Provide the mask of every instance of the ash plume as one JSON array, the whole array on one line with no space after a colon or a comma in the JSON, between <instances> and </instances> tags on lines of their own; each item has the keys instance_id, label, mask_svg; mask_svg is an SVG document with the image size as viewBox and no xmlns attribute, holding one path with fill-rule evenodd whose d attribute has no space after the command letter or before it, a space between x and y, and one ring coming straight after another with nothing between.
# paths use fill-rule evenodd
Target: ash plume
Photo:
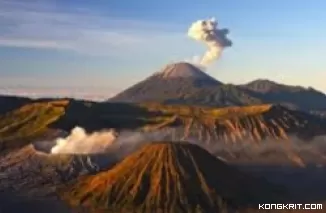
<instances>
[{"instance_id":1,"label":"ash plume","mask_svg":"<svg viewBox=\"0 0 326 213\"><path fill-rule=\"evenodd\" d=\"M201 59L199 63L199 64L203 66L207 66L207 65L220 57L224 48L232 46L232 42L225 36L229 33L229 29L218 29L218 24L214 17L213 19L205 20L199 20L193 23L190 27L188 31L188 36L193 39L199 41L203 42L207 45L208 49L207 51Z\"/></svg>"},{"instance_id":2,"label":"ash plume","mask_svg":"<svg viewBox=\"0 0 326 213\"><path fill-rule=\"evenodd\" d=\"M57 138L55 146L52 147L51 152L53 154L92 154L104 152L108 147L112 145L116 138L116 134L114 130L102 131L89 134L86 133L85 129L77 126L71 130L70 135L64 138Z\"/></svg>"}]
</instances>

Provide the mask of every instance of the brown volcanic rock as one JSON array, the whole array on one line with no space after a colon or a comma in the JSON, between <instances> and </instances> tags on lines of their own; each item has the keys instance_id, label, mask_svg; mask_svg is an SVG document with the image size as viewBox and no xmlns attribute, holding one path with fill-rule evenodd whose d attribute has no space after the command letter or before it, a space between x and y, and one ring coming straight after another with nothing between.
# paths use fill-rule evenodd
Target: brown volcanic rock
<instances>
[{"instance_id":1,"label":"brown volcanic rock","mask_svg":"<svg viewBox=\"0 0 326 213\"><path fill-rule=\"evenodd\" d=\"M259 105L243 107L231 107L219 108L201 107L178 105L164 105L151 103L142 105L150 111L161 111L174 116L160 125L151 125L144 129L147 131L162 131L165 136L164 140L176 140L199 141L201 145L213 154L221 157L230 162L240 162L244 160L249 162L280 163L284 163L303 166L312 160L308 156L314 153L314 161L316 160L320 163L325 163L324 154L317 147L308 144L315 144L317 136L325 135L326 125L326 121L310 114L298 111L288 109L279 105ZM297 145L302 143L307 148L305 152L301 152ZM269 150L274 155L267 155L263 154Z\"/></svg>"},{"instance_id":2,"label":"brown volcanic rock","mask_svg":"<svg viewBox=\"0 0 326 213\"><path fill-rule=\"evenodd\" d=\"M325 134L326 121L315 116L303 112L291 110L278 105L257 105L241 107L210 108L176 105L144 104L150 111L163 110L167 113L174 115L174 119L158 127L161 129L168 129L169 126L174 126L174 133L176 138L182 138L183 140L194 139L201 141L203 143L213 143L217 142L232 143L243 143L244 141L251 142L262 142L266 139L270 139L283 141L290 140L290 135L295 135L303 139L310 139L316 136Z\"/></svg>"},{"instance_id":3,"label":"brown volcanic rock","mask_svg":"<svg viewBox=\"0 0 326 213\"><path fill-rule=\"evenodd\" d=\"M257 205L257 203L275 201L273 193L270 192L268 185L260 180L254 179L225 164L213 156L203 149L196 145L184 142L157 142L150 144L144 145L141 149L129 156L111 170L100 173L94 176L89 176L82 178L76 183L69 187L63 189L62 197L72 205L79 205L102 209L108 209L114 211L125 211L131 209L135 212L156 212L160 210L164 212L218 212L218 209L222 208L222 201L232 206L253 205Z\"/></svg>"},{"instance_id":4,"label":"brown volcanic rock","mask_svg":"<svg viewBox=\"0 0 326 213\"><path fill-rule=\"evenodd\" d=\"M45 153L36 149L34 145L29 145L20 149L14 150L6 154L0 154L0 192L10 191L22 195L27 195L36 198L52 197L55 193L56 187L62 184L75 179L86 174L93 174L98 172L101 170L111 168L117 160L112 156L108 154L91 154L87 155L58 154L54 155Z\"/></svg>"}]
</instances>

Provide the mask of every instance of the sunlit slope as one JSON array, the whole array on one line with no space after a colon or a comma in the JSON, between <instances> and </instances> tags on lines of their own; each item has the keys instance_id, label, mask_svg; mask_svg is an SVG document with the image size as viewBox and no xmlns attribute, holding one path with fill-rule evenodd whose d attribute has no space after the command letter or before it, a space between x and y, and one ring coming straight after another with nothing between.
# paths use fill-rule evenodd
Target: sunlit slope
<instances>
[{"instance_id":1,"label":"sunlit slope","mask_svg":"<svg viewBox=\"0 0 326 213\"><path fill-rule=\"evenodd\" d=\"M167 131L171 131L171 135L176 138L187 139L195 139L205 143L220 141L231 143L246 140L248 141L259 142L267 138L279 140L288 140L289 136L295 135L305 139L309 139L317 135L325 134L326 126L325 120L320 119L311 115L297 111L293 111L277 105L259 105L243 107L208 108L190 106L174 105L170 105L150 104L148 103L141 105L151 111L160 111L174 116L173 119L163 125L157 127L156 129L163 129L165 127L172 126L177 127L172 130L169 128L165 128ZM153 130L149 126L146 130Z\"/></svg>"},{"instance_id":2,"label":"sunlit slope","mask_svg":"<svg viewBox=\"0 0 326 213\"><path fill-rule=\"evenodd\" d=\"M223 142L227 143L240 142L246 140L256 142L262 141L266 138L270 138L280 140L287 140L291 134L304 138L305 140L325 133L326 127L325 120L316 117L312 115L297 111L293 111L277 105L259 105L244 107L235 107L215 108L179 105L165 105L154 103L133 104L121 103L98 103L69 100L58 100L56 101L41 102L26 105L5 115L0 117L0 150L8 148L19 147L23 146L40 137L49 137L53 134L53 130L64 130L68 132L76 126L81 126L90 132L110 128L115 128L119 131L127 130L130 131L159 131L166 132L169 140L172 138L178 140L194 139L203 143L208 143Z\"/></svg>"},{"instance_id":3,"label":"sunlit slope","mask_svg":"<svg viewBox=\"0 0 326 213\"><path fill-rule=\"evenodd\" d=\"M176 142L156 142L145 145L137 151L126 158L112 169L93 176L84 177L72 185L62 188L60 192L64 200L68 201L72 205L83 205L96 208L114 210L119 212L131 209L137 212L156 212L160 210L164 212L194 212L195 209L199 212L215 212L222 207L223 202L229 205L240 206L253 204L254 205L260 202L275 201L277 193L271 192L268 184L260 180L252 178L223 163L203 149L196 145L188 143Z\"/></svg>"},{"instance_id":4,"label":"sunlit slope","mask_svg":"<svg viewBox=\"0 0 326 213\"><path fill-rule=\"evenodd\" d=\"M47 130L48 130L47 126L57 120L61 116L65 113L65 106L70 102L62 100L63 101L56 101L44 102L28 104L18 109L8 113L0 117L0 150L8 148L13 148L21 146L20 144L26 144L30 141L43 134L48 133Z\"/></svg>"},{"instance_id":5,"label":"sunlit slope","mask_svg":"<svg viewBox=\"0 0 326 213\"><path fill-rule=\"evenodd\" d=\"M158 113L153 113L136 105L124 104L118 104L98 103L82 101L68 100L54 100L52 101L44 101L27 104L0 117L0 151L24 146L37 139L42 140L47 138L54 139L53 135L59 130L63 130L70 132L73 127L80 126L89 131L95 131L107 128L130 129L135 130L147 124L158 124L170 117L160 117Z\"/></svg>"}]
</instances>

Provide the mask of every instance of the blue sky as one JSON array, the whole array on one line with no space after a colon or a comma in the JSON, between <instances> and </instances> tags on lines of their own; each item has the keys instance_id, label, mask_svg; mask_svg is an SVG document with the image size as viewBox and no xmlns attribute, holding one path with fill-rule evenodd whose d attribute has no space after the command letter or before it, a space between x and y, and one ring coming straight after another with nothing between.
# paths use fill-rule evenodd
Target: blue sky
<instances>
[{"instance_id":1,"label":"blue sky","mask_svg":"<svg viewBox=\"0 0 326 213\"><path fill-rule=\"evenodd\" d=\"M266 78L288 84L307 86L312 86L326 93L326 62L324 58L326 54L326 2L322 0L306 1L284 0L265 1L253 0L213 0L201 1L197 0L159 1L141 0L137 1L77 0L72 1L62 0L29 0L25 1L11 0L0 0L0 88L14 89L19 92L26 91L49 91L54 94L64 91L75 91L104 96L109 96L159 70L167 63L185 60L204 53L206 49L203 44L192 40L186 36L188 28L195 20L216 17L220 26L230 29L229 37L233 42L233 46L225 50L221 59L208 68L209 73L221 81L228 83L244 83L259 78Z\"/></svg>"}]
</instances>

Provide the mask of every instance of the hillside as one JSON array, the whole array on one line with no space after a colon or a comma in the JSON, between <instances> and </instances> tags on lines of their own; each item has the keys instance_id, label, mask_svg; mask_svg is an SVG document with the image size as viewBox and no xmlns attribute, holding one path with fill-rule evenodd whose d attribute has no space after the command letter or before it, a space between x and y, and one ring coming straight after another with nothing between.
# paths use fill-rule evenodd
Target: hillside
<instances>
[{"instance_id":1,"label":"hillside","mask_svg":"<svg viewBox=\"0 0 326 213\"><path fill-rule=\"evenodd\" d=\"M145 145L137 151L126 158L112 169L93 176L82 177L77 183L62 189L62 197L72 205L83 205L92 208L108 209L121 212L132 209L135 212L155 212L159 211L168 212L215 212L219 209L223 208L222 203L235 207L251 205L256 205L257 203L272 202L278 200L279 194L270 190L270 186L264 181L250 177L223 163L198 146L190 143L174 142L155 142L148 145Z\"/></svg>"},{"instance_id":2,"label":"hillside","mask_svg":"<svg viewBox=\"0 0 326 213\"><path fill-rule=\"evenodd\" d=\"M111 102L132 102L136 103L145 102L150 102L173 103L196 105L216 106L241 105L256 104L260 103L259 100L251 97L236 87L231 85L225 85L202 71L198 68L188 63L177 63L168 65L160 71L140 82L125 90L109 100Z\"/></svg>"},{"instance_id":3,"label":"hillside","mask_svg":"<svg viewBox=\"0 0 326 213\"><path fill-rule=\"evenodd\" d=\"M258 79L243 85L224 84L210 76L193 65L186 63L177 63L168 65L160 71L138 83L128 88L109 100L112 102L130 102L134 103L145 102L158 102L168 104L181 104L219 107L234 106L245 106L261 104L280 104L294 109L298 109L317 114L324 114L326 110L326 95L323 93L312 88L305 88L298 86L294 86L286 85L263 79Z\"/></svg>"},{"instance_id":4,"label":"hillside","mask_svg":"<svg viewBox=\"0 0 326 213\"><path fill-rule=\"evenodd\" d=\"M76 126L80 126L90 132L113 128L120 132L126 131L141 132L145 134L159 132L160 139L177 140L193 140L200 141L203 145L243 143L245 142L250 144L263 143L271 140L284 142L291 141L293 136L300 138L305 141L311 140L316 136L325 134L326 126L325 120L303 112L291 110L278 105L259 105L244 107L229 107L221 108L188 106L190 105L167 105L156 103L130 104L124 103L99 103L66 100L35 103L24 106L1 117L0 128L0 142L2 150L18 148L27 145L32 141L53 137L57 131L69 131Z\"/></svg>"},{"instance_id":5,"label":"hillside","mask_svg":"<svg viewBox=\"0 0 326 213\"><path fill-rule=\"evenodd\" d=\"M177 105L143 104L149 111L158 111L162 110L166 113L175 115L175 119L169 123L159 127L163 128L170 125L174 125L177 129L174 134L179 134L179 137L186 139L195 138L203 142L209 143L214 141L225 142L225 143L249 140L260 142L269 137L275 139L284 140L289 139L289 135L296 135L301 138L306 139L310 139L315 136L324 134L325 120L319 118L303 112L290 110L284 107L277 105L259 105L240 107L210 108L211 107L196 107ZM176 125L177 122L181 125Z\"/></svg>"},{"instance_id":6,"label":"hillside","mask_svg":"<svg viewBox=\"0 0 326 213\"><path fill-rule=\"evenodd\" d=\"M0 115L4 114L20 107L24 105L32 102L32 100L28 98L22 97L10 96L4 95L0 95Z\"/></svg>"},{"instance_id":7,"label":"hillside","mask_svg":"<svg viewBox=\"0 0 326 213\"><path fill-rule=\"evenodd\" d=\"M249 94L265 103L278 103L302 110L309 111L325 111L326 107L326 96L325 94L310 87L306 88L299 86L294 86L286 85L264 79L259 79L248 83L244 85L240 85L239 88L243 89Z\"/></svg>"},{"instance_id":8,"label":"hillside","mask_svg":"<svg viewBox=\"0 0 326 213\"><path fill-rule=\"evenodd\" d=\"M42 198L46 196L54 196L56 187L68 181L70 181L82 175L88 174L92 174L111 167L118 161L114 157L114 155L107 154L87 155L73 155L63 154L53 155L36 150L33 145L29 145L20 149L12 151L6 154L0 155L0 191L5 192L11 192L15 194L23 195L35 198Z\"/></svg>"},{"instance_id":9,"label":"hillside","mask_svg":"<svg viewBox=\"0 0 326 213\"><path fill-rule=\"evenodd\" d=\"M65 113L65 108L70 101L64 100L56 100L58 101L41 102L31 103L23 106L17 109L0 116L0 151L7 149L12 149L21 147L21 143L27 144L39 137L45 137L54 133L47 126L52 123Z\"/></svg>"}]
</instances>

